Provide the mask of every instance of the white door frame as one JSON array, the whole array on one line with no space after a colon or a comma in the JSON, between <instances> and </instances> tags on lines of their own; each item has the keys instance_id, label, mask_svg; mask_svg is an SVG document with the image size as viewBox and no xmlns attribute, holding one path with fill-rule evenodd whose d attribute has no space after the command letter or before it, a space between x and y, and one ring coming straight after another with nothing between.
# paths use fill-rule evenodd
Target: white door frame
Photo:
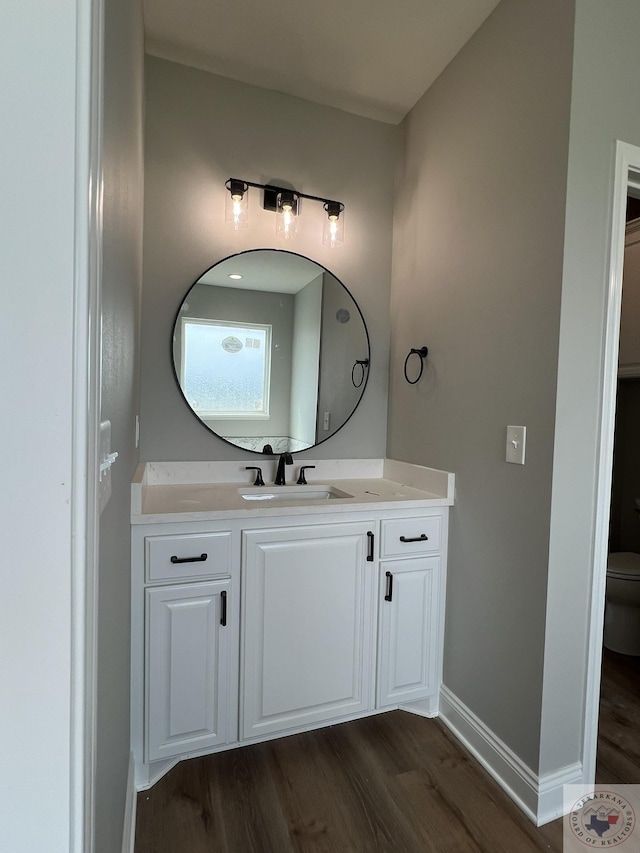
<instances>
[{"instance_id":1,"label":"white door frame","mask_svg":"<svg viewBox=\"0 0 640 853\"><path fill-rule=\"evenodd\" d=\"M70 852L91 853L95 848L95 768L97 700L96 673L99 540L99 502L98 498L101 367L102 191L103 48L104 42L104 0L77 0L75 204L75 260L74 297L72 476L71 633L71 664L72 668L70 738Z\"/></svg>"},{"instance_id":2,"label":"white door frame","mask_svg":"<svg viewBox=\"0 0 640 853\"><path fill-rule=\"evenodd\" d=\"M616 145L614 185L609 256L609 266L604 337L601 413L599 439L593 573L587 653L587 677L585 689L585 716L583 734L583 777L586 784L592 785L595 780L600 692L602 649L611 492L618 368L618 357L625 241L626 200L629 187L640 189L640 148L617 140Z\"/></svg>"}]
</instances>

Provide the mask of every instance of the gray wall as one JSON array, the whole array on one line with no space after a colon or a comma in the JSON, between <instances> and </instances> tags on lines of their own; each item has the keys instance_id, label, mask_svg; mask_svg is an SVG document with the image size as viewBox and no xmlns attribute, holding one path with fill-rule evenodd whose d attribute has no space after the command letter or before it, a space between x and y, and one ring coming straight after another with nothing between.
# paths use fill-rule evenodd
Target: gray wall
<instances>
[{"instance_id":1,"label":"gray wall","mask_svg":"<svg viewBox=\"0 0 640 853\"><path fill-rule=\"evenodd\" d=\"M613 189L615 139L640 146L640 113L637 108L640 77L638 38L640 31L640 5L634 0L578 0L576 7L575 41L560 345L549 568L541 770L548 771L576 760L580 753L582 732L576 723L584 714L585 652L592 581L600 414L602 399L602 367Z\"/></svg>"},{"instance_id":2,"label":"gray wall","mask_svg":"<svg viewBox=\"0 0 640 853\"><path fill-rule=\"evenodd\" d=\"M100 518L99 593L97 671L97 740L95 806L96 853L114 853L121 845L129 755L130 621L130 484L137 459L135 444L135 419L139 396L137 353L142 263L142 186L143 39L141 2L128 0L108 0L105 9L105 103L103 140L104 170L102 320L103 347L101 401L101 418L112 420L112 447L119 455L112 469L112 496Z\"/></svg>"},{"instance_id":3,"label":"gray wall","mask_svg":"<svg viewBox=\"0 0 640 853\"><path fill-rule=\"evenodd\" d=\"M397 183L391 313L392 329L388 456L456 472L457 498L451 521L444 678L446 685L534 771L538 769L554 421L568 144L574 4L569 0L504 0L404 120L405 146ZM528 427L527 464L523 467L505 463L505 428L510 423ZM422 380L412 387L403 380L402 366L409 349L427 344L430 353Z\"/></svg>"},{"instance_id":4,"label":"gray wall","mask_svg":"<svg viewBox=\"0 0 640 853\"><path fill-rule=\"evenodd\" d=\"M352 369L356 361L367 359L367 339L360 318L354 305L342 288L331 277L325 276L322 300L322 319L320 349L321 353L318 394L317 436L320 441L328 433L324 428L324 414L329 412L329 431L349 418L362 394L362 387L355 387L362 376L362 371L358 367L352 375ZM338 313L347 311L350 316L347 322L338 321Z\"/></svg>"},{"instance_id":5,"label":"gray wall","mask_svg":"<svg viewBox=\"0 0 640 853\"><path fill-rule=\"evenodd\" d=\"M330 269L348 287L359 304L369 328L373 350L371 379L361 406L346 427L310 455L326 457L381 457L385 454L393 180L398 128L154 58L147 56L146 87L144 280L143 288L141 374L141 459L146 460L196 460L248 458L250 454L225 444L200 425L185 406L174 382L170 358L171 332L175 314L190 284L212 263L247 248L280 246L307 256ZM321 244L323 211L320 204L303 201L299 235L284 244L276 241L274 214L262 211L260 191L250 190L250 227L236 233L224 225L225 180L232 176L262 183L281 180L308 194L340 199L346 206L346 246L334 250Z\"/></svg>"}]
</instances>

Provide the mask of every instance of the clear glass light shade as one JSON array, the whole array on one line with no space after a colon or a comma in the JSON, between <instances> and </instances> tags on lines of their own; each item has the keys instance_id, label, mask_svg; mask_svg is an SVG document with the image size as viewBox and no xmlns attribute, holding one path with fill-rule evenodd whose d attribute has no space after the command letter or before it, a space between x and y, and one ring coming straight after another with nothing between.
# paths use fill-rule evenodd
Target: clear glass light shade
<instances>
[{"instance_id":1,"label":"clear glass light shade","mask_svg":"<svg viewBox=\"0 0 640 853\"><path fill-rule=\"evenodd\" d=\"M236 230L242 229L248 227L248 186L241 181L231 180L226 184L228 192L225 203L225 224Z\"/></svg>"},{"instance_id":2,"label":"clear glass light shade","mask_svg":"<svg viewBox=\"0 0 640 853\"><path fill-rule=\"evenodd\" d=\"M324 205L324 209L327 215L323 225L323 244L333 248L344 245L344 205L337 202L329 202Z\"/></svg>"},{"instance_id":3,"label":"clear glass light shade","mask_svg":"<svg viewBox=\"0 0 640 853\"><path fill-rule=\"evenodd\" d=\"M297 233L297 228L299 205L299 198L294 192L284 191L277 194L276 225L276 235L288 240Z\"/></svg>"}]
</instances>

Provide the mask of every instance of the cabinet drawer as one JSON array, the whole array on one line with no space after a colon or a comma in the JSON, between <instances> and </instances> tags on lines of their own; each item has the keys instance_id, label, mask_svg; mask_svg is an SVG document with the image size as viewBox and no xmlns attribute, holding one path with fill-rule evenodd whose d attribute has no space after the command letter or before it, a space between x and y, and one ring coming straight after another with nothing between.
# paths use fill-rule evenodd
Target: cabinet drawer
<instances>
[{"instance_id":1,"label":"cabinet drawer","mask_svg":"<svg viewBox=\"0 0 640 853\"><path fill-rule=\"evenodd\" d=\"M231 575L231 531L223 531L216 533L147 537L145 541L145 571L147 583Z\"/></svg>"},{"instance_id":2,"label":"cabinet drawer","mask_svg":"<svg viewBox=\"0 0 640 853\"><path fill-rule=\"evenodd\" d=\"M436 516L383 520L381 528L381 558L427 553L439 551L441 543L441 516Z\"/></svg>"}]
</instances>

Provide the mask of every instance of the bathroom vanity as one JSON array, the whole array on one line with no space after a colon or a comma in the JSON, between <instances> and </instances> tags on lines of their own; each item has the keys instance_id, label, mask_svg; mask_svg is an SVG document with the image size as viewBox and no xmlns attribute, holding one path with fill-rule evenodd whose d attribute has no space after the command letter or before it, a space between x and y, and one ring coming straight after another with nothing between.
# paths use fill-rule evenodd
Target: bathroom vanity
<instances>
[{"instance_id":1,"label":"bathroom vanity","mask_svg":"<svg viewBox=\"0 0 640 853\"><path fill-rule=\"evenodd\" d=\"M147 464L139 466L132 489L132 735L138 789L150 786L179 760L400 707L433 717L437 712L441 671L449 505L453 503L453 474L389 460L315 461L314 481L305 486L252 487L244 462Z\"/></svg>"}]
</instances>

